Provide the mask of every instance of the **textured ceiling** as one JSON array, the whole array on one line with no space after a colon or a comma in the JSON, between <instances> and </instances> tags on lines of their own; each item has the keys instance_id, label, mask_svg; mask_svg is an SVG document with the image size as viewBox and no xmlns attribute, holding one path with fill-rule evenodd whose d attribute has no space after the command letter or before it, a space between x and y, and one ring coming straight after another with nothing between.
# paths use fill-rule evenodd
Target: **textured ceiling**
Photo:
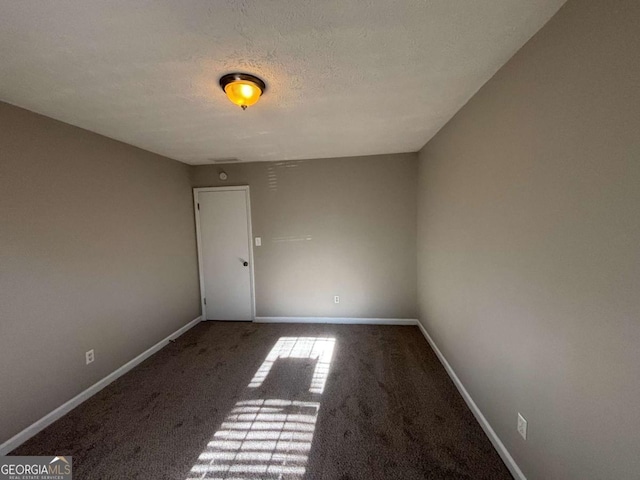
<instances>
[{"instance_id":1,"label":"textured ceiling","mask_svg":"<svg viewBox=\"0 0 640 480\"><path fill-rule=\"evenodd\" d=\"M7 102L190 164L210 163L212 159L273 160L331 157L418 151L489 78L555 13L565 0L314 0L244 0L56 1L0 0L0 98ZM267 91L259 104L244 111L229 102L217 85L219 76L232 71L244 71L259 75L267 82Z\"/></svg>"}]
</instances>

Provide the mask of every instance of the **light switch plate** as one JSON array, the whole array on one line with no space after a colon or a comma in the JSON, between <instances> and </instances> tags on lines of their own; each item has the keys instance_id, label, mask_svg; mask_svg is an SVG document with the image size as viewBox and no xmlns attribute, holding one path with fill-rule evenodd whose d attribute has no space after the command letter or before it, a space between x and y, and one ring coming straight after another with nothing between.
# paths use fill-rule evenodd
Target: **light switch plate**
<instances>
[{"instance_id":1,"label":"light switch plate","mask_svg":"<svg viewBox=\"0 0 640 480\"><path fill-rule=\"evenodd\" d=\"M260 245L261 247L261 237L255 237L255 246L259 247Z\"/></svg>"}]
</instances>

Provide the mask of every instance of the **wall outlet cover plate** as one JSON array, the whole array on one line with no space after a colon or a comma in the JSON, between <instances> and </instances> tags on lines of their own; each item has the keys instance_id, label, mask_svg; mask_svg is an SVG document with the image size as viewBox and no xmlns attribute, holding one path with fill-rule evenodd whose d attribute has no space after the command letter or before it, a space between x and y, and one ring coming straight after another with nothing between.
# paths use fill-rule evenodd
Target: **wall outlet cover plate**
<instances>
[{"instance_id":1,"label":"wall outlet cover plate","mask_svg":"<svg viewBox=\"0 0 640 480\"><path fill-rule=\"evenodd\" d=\"M521 436L526 440L527 436L527 422L525 418L519 413L518 412L518 416L517 429Z\"/></svg>"}]
</instances>

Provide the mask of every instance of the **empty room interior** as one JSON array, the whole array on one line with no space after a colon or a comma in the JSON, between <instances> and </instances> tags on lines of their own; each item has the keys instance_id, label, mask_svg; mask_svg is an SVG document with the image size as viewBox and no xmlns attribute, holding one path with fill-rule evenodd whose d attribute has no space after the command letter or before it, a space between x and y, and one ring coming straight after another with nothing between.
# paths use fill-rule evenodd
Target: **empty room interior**
<instances>
[{"instance_id":1,"label":"empty room interior","mask_svg":"<svg viewBox=\"0 0 640 480\"><path fill-rule=\"evenodd\" d=\"M640 3L636 0L345 0L315 1L203 0L135 2L0 0L0 479L243 479L314 480L403 479L630 480L640 478Z\"/></svg>"}]
</instances>

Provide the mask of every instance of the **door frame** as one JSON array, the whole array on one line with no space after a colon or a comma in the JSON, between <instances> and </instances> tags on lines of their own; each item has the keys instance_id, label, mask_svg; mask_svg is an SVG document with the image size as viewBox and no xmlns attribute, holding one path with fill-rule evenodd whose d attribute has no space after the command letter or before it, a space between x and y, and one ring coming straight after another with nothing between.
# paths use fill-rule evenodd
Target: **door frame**
<instances>
[{"instance_id":1,"label":"door frame","mask_svg":"<svg viewBox=\"0 0 640 480\"><path fill-rule=\"evenodd\" d=\"M204 187L193 188L194 213L195 219L198 263L200 286L200 298L202 317L203 320L207 320L206 311L206 306L204 301L206 292L202 254L202 245L200 221L198 195L200 192L243 191L245 192L247 215L248 248L249 254L250 280L251 312L251 321L255 322L256 315L255 296L254 263L253 244L252 223L250 197L250 189L248 185L242 186Z\"/></svg>"}]
</instances>

